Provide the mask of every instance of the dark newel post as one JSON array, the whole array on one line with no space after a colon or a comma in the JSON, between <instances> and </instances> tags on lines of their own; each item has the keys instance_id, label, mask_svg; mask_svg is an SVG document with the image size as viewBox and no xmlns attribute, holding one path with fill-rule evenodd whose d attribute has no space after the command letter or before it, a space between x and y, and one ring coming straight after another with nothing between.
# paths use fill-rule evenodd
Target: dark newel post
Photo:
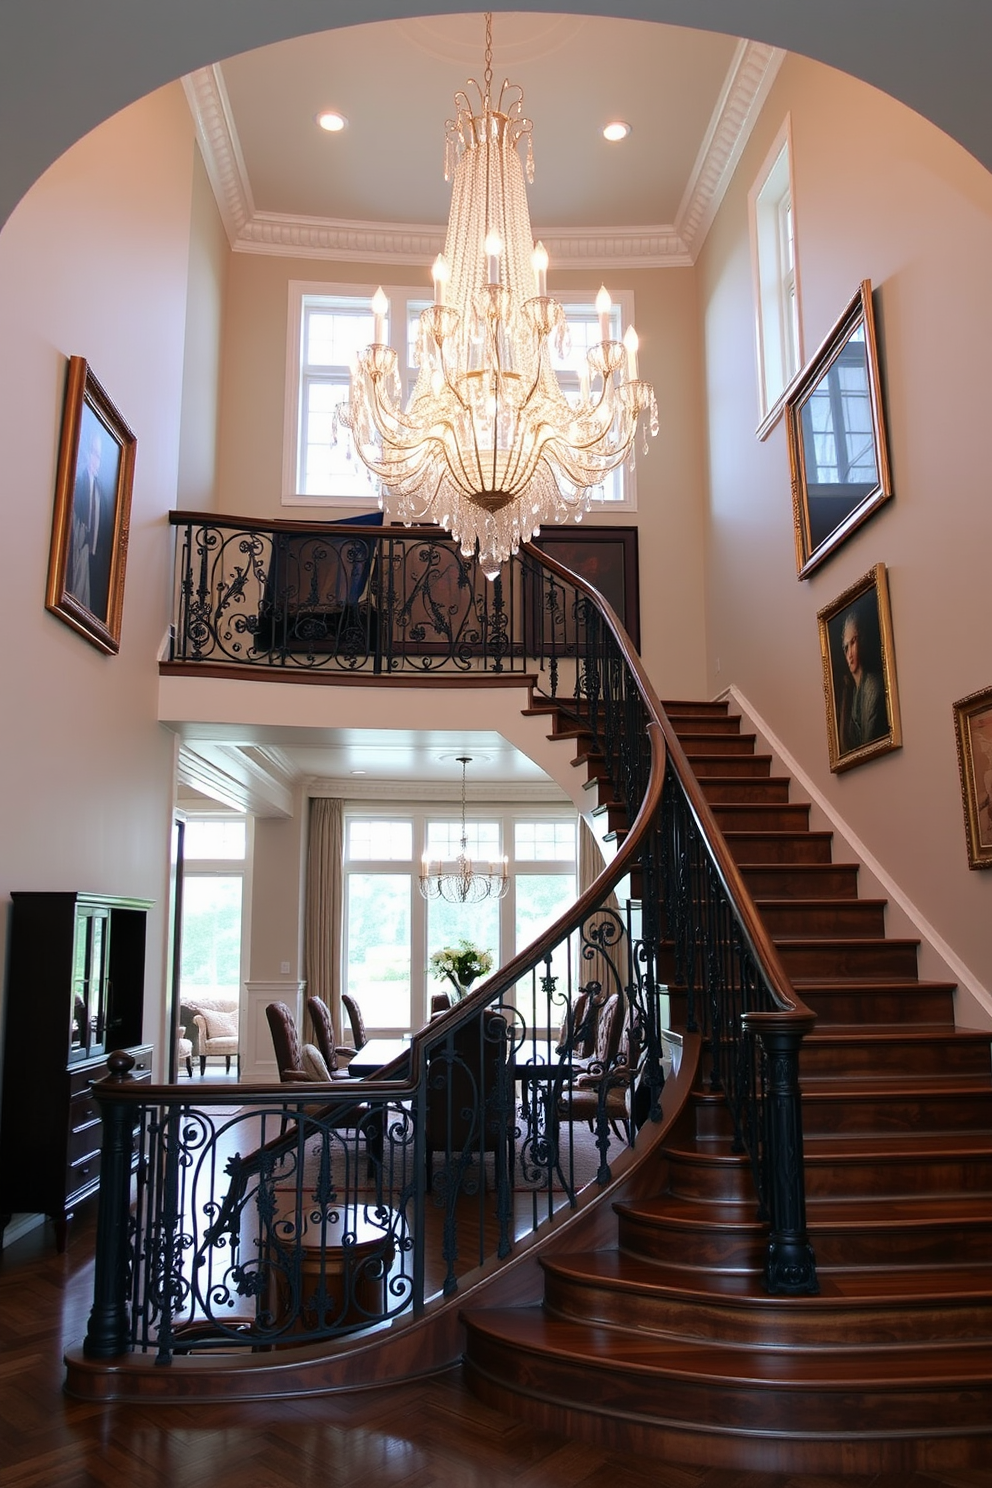
<instances>
[{"instance_id":1,"label":"dark newel post","mask_svg":"<svg viewBox=\"0 0 992 1488\"><path fill-rule=\"evenodd\" d=\"M109 1077L93 1088L102 1110L103 1132L94 1282L94 1300L83 1349L86 1358L111 1358L129 1351L130 1321L128 1304L130 1188L136 1108L130 1103L113 1100L113 1085L132 1084L133 1056L119 1050L108 1057Z\"/></svg>"},{"instance_id":2,"label":"dark newel post","mask_svg":"<svg viewBox=\"0 0 992 1488\"><path fill-rule=\"evenodd\" d=\"M762 1020L760 1035L767 1058L767 1088L765 1098L765 1171L771 1229L766 1253L765 1284L770 1293L802 1295L819 1293L814 1254L807 1235L806 1222L799 1054L806 1025L777 1028Z\"/></svg>"}]
</instances>

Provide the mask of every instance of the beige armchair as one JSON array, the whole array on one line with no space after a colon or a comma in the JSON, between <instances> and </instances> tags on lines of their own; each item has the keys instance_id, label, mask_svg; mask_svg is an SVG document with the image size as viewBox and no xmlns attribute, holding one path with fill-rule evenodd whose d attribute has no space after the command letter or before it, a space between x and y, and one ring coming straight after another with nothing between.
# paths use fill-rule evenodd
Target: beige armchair
<instances>
[{"instance_id":1,"label":"beige armchair","mask_svg":"<svg viewBox=\"0 0 992 1488\"><path fill-rule=\"evenodd\" d=\"M194 1008L193 1021L197 1031L197 1044L201 1076L205 1074L206 1061L209 1056L221 1056L225 1058L226 1071L230 1073L232 1057L237 1060L239 1053L238 1008L225 1009L201 1007Z\"/></svg>"}]
</instances>

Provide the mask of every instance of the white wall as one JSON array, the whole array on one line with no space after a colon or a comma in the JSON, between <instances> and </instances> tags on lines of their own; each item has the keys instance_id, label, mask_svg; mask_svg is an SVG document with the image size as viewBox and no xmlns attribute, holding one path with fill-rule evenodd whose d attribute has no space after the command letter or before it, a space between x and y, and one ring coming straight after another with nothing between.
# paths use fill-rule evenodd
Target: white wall
<instances>
[{"instance_id":1,"label":"white wall","mask_svg":"<svg viewBox=\"0 0 992 1488\"><path fill-rule=\"evenodd\" d=\"M165 512L175 503L194 134L181 90L175 85L155 94L83 139L33 187L0 233L0 343L3 347L0 441L5 452L0 498L5 545L2 672L3 769L0 773L0 934L5 942L11 889L75 889L145 897L156 901L149 925L146 1034L160 1044L173 775L173 736L157 723L156 653L168 620L170 558ZM120 655L106 657L44 608L55 472L66 363L69 354L83 355L138 437Z\"/></svg>"},{"instance_id":2,"label":"white wall","mask_svg":"<svg viewBox=\"0 0 992 1488\"><path fill-rule=\"evenodd\" d=\"M642 654L653 681L664 697L695 696L704 684L703 552L704 546L702 377L695 276L688 268L656 271L569 271L550 276L551 293L597 288L604 277L611 290L633 290L642 376L653 383L658 398L661 428L646 457L637 453L638 513L617 512L616 523L639 526ZM319 262L239 253L232 256L229 271L223 339L217 511L253 517L330 518L332 510L280 506L288 296L289 280L374 285L381 279L430 285L426 268L397 266L386 273L381 266Z\"/></svg>"},{"instance_id":3,"label":"white wall","mask_svg":"<svg viewBox=\"0 0 992 1488\"><path fill-rule=\"evenodd\" d=\"M815 63L791 56L783 66L699 261L709 419L710 511L707 608L709 685L713 693L734 682L770 724L822 792L986 989L992 989L992 873L968 872L952 718L953 701L992 682L988 594L992 529L987 428L992 408L992 176L934 127L879 93ZM864 277L875 284L895 497L806 582L796 579L788 459L783 424L759 444L746 194L787 111L792 114L796 213L807 353L816 347ZM879 561L888 565L904 748L836 777L829 774L816 614Z\"/></svg>"},{"instance_id":4,"label":"white wall","mask_svg":"<svg viewBox=\"0 0 992 1488\"><path fill-rule=\"evenodd\" d=\"M215 501L217 473L217 445L220 387L220 352L224 304L230 249L199 149L194 152L189 255L188 297L186 307L177 508L189 510L209 510Z\"/></svg>"}]
</instances>

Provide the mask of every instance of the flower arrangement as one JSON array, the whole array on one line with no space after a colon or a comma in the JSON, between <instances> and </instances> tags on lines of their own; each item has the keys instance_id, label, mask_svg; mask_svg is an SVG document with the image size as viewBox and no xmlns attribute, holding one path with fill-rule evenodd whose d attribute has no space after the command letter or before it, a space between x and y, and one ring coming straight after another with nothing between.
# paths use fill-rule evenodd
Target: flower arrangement
<instances>
[{"instance_id":1,"label":"flower arrangement","mask_svg":"<svg viewBox=\"0 0 992 1488\"><path fill-rule=\"evenodd\" d=\"M448 978L460 993L469 987L475 978L492 970L493 958L491 951L479 949L466 939L461 939L456 946L445 946L430 956L430 971L438 979Z\"/></svg>"}]
</instances>

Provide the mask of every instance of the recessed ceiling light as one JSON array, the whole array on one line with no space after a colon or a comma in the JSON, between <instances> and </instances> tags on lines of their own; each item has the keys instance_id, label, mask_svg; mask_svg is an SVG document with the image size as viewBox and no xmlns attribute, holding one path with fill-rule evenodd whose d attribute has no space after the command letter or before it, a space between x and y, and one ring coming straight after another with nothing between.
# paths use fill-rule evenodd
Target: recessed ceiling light
<instances>
[{"instance_id":1,"label":"recessed ceiling light","mask_svg":"<svg viewBox=\"0 0 992 1488\"><path fill-rule=\"evenodd\" d=\"M348 121L342 114L336 111L328 110L322 112L316 116L316 121L321 128L328 132L339 132L345 129Z\"/></svg>"},{"instance_id":2,"label":"recessed ceiling light","mask_svg":"<svg viewBox=\"0 0 992 1488\"><path fill-rule=\"evenodd\" d=\"M363 769L354 769L349 772L353 776L365 776L368 772Z\"/></svg>"},{"instance_id":3,"label":"recessed ceiling light","mask_svg":"<svg viewBox=\"0 0 992 1488\"><path fill-rule=\"evenodd\" d=\"M631 126L627 123L623 121L614 121L609 123L604 127L602 132L605 139L609 141L614 142L622 140L629 136L631 132Z\"/></svg>"}]
</instances>

